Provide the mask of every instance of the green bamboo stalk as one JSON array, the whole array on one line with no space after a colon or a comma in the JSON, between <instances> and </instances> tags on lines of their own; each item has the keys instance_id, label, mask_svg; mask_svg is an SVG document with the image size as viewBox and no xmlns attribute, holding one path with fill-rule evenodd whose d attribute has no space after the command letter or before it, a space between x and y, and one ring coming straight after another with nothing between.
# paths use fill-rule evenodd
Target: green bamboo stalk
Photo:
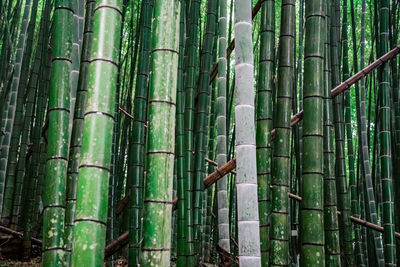
<instances>
[{"instance_id":1,"label":"green bamboo stalk","mask_svg":"<svg viewBox=\"0 0 400 267\"><path fill-rule=\"evenodd\" d=\"M278 82L276 106L274 148L273 147L271 186L271 218L270 244L271 248L270 257L270 266L289 266L289 199L288 195L289 191L290 161L290 136L291 132L290 119L292 112L292 97L294 85L294 71L295 15L295 1L289 0L283 0L281 8L281 19L279 43L278 63Z\"/></svg>"},{"instance_id":2,"label":"green bamboo stalk","mask_svg":"<svg viewBox=\"0 0 400 267\"><path fill-rule=\"evenodd\" d=\"M352 232L351 228L352 226L349 218L350 208L350 203L347 189L346 170L344 143L345 140L343 112L343 96L334 97L333 104L333 117L335 129L336 162L335 172L337 179L336 183L338 198L338 209L342 214L339 219L340 235L341 244L345 246L344 251L347 263L353 263L352 254L349 253L349 248L346 241L352 238ZM340 83L339 63L340 53L340 8L338 1L335 1L332 5L331 48L332 82L332 86L334 87Z\"/></svg>"},{"instance_id":3,"label":"green bamboo stalk","mask_svg":"<svg viewBox=\"0 0 400 267\"><path fill-rule=\"evenodd\" d=\"M254 78L252 31L251 1L235 0L234 24L235 32L235 91L235 112L237 167L236 183L237 195L237 207L239 258L239 265L244 267L257 266L261 266L259 222L257 187L256 149L255 142L254 105Z\"/></svg>"},{"instance_id":4,"label":"green bamboo stalk","mask_svg":"<svg viewBox=\"0 0 400 267\"><path fill-rule=\"evenodd\" d=\"M72 32L73 12L71 4L59 0L55 2L54 21L53 51L52 70L50 87L48 113L49 123L47 153L45 177L45 187L43 197L43 241L42 256L43 266L51 266L64 264L64 257L65 249L63 241L65 213L65 195L67 168L68 147L69 133L68 128L70 112L70 99L71 83L70 76L72 65L71 57L72 49Z\"/></svg>"},{"instance_id":5,"label":"green bamboo stalk","mask_svg":"<svg viewBox=\"0 0 400 267\"><path fill-rule=\"evenodd\" d=\"M261 8L262 15L261 18L260 32L261 38L260 44L259 71L257 85L256 97L257 101L256 122L257 172L260 229L260 238L261 260L262 266L269 266L269 256L270 244L269 240L270 232L270 200L271 160L271 144L270 133L273 128L272 121L272 90L273 84L274 62L275 28L275 1L263 1Z\"/></svg>"},{"instance_id":6,"label":"green bamboo stalk","mask_svg":"<svg viewBox=\"0 0 400 267\"><path fill-rule=\"evenodd\" d=\"M12 78L9 96L8 97L7 114L3 114L2 125L4 133L0 138L0 198L2 202L1 208L2 222L7 225L10 221L14 180L15 178L13 170L15 170L16 161L8 163L8 159L12 157L9 155L11 144L11 136L13 131L14 121L16 110L18 95L23 95L22 88L19 92L19 85L24 52L25 51L27 38L26 37L29 20L28 22L31 6L31 0L27 0L25 3L21 26L15 58L15 63ZM6 175L9 168L12 175L10 180L6 182ZM6 191L7 183L9 188L8 193Z\"/></svg>"},{"instance_id":7,"label":"green bamboo stalk","mask_svg":"<svg viewBox=\"0 0 400 267\"><path fill-rule=\"evenodd\" d=\"M133 156L132 160L128 166L130 192L131 196L130 200L129 217L130 240L129 247L129 266L139 266L140 262L141 219L142 213L142 193L144 181L144 166L145 144L145 129L147 108L148 88L149 62L151 31L151 25L153 10L153 0L144 0L142 3L141 27L140 36L141 44L139 54L138 68L135 93L133 115L134 119L132 127L132 133L130 145L130 150Z\"/></svg>"},{"instance_id":8,"label":"green bamboo stalk","mask_svg":"<svg viewBox=\"0 0 400 267\"><path fill-rule=\"evenodd\" d=\"M217 80L218 86L217 99L216 120L217 136L216 159L218 166L218 168L227 161L227 122L226 118L227 72L227 56L226 52L227 40L227 13L228 9L227 4L227 0L219 0L219 15L218 30L219 34L218 43L219 50L218 51L218 75ZM218 181L217 186L217 199L218 213L217 217L218 223L218 245L230 253L229 217L228 200L228 180L226 178Z\"/></svg>"},{"instance_id":9,"label":"green bamboo stalk","mask_svg":"<svg viewBox=\"0 0 400 267\"><path fill-rule=\"evenodd\" d=\"M393 103L394 123L394 133L392 134L393 144L393 165L396 166L400 163L400 108L399 85L399 76L400 74L398 64L396 58L390 61L391 67L391 80L391 84ZM399 22L400 18L399 5L398 1L392 2L391 13L389 17L389 27L390 31L389 33L390 47L393 48L397 45L398 41ZM393 182L394 188L394 196L396 200L400 195L400 183L395 181ZM400 242L396 242L396 254L397 259L400 259ZM400 171L398 168L394 168L393 173L394 177L400 177ZM400 220L400 212L395 212L395 219L398 223ZM397 223L395 226L395 230L399 232L400 230L400 225ZM399 206L395 201L395 210L398 210Z\"/></svg>"},{"instance_id":10,"label":"green bamboo stalk","mask_svg":"<svg viewBox=\"0 0 400 267\"><path fill-rule=\"evenodd\" d=\"M391 138L391 116L390 83L390 67L389 63L385 63L380 69L379 90L378 88L379 99L378 103L379 109L379 135L380 147L379 151L380 171L382 186L382 195L383 211L382 222L384 229L383 239L384 243L385 266L396 266L396 243L394 235L395 230L394 219L394 190L392 180ZM389 7L390 5L388 0L380 0L380 9L379 13L380 21L380 29L379 33L380 37L380 42L379 51L381 56L389 51Z\"/></svg>"},{"instance_id":11,"label":"green bamboo stalk","mask_svg":"<svg viewBox=\"0 0 400 267\"><path fill-rule=\"evenodd\" d=\"M17 182L23 183L23 186L19 192L15 192L14 195L12 219L12 225L14 229L18 228L23 229L25 228L25 222L27 218L28 212L31 203L26 201L34 197L28 193L33 193L33 187L36 180L34 179L29 179L29 176L25 176L26 166L30 159L28 151L29 147L31 132L31 125L34 121L34 115L35 101L37 93L37 88L39 72L42 67L40 63L43 50L44 19L42 19L40 25L38 40L32 63L32 67L28 78L24 82L26 87L25 94L22 98L22 101L25 105L25 113L22 111L24 118L21 120L22 124L18 126L21 136L19 152L16 171L15 174ZM27 46L33 46L33 35L35 27L38 1L34 1L32 7L32 14L28 28ZM43 9L42 18L45 16L46 9L49 10L49 5L47 2L46 5ZM26 54L24 60L29 66L30 56ZM26 73L30 71L24 66ZM46 38L46 44L49 39Z\"/></svg>"},{"instance_id":12,"label":"green bamboo stalk","mask_svg":"<svg viewBox=\"0 0 400 267\"><path fill-rule=\"evenodd\" d=\"M358 148L358 156L357 181L355 180L350 184L351 198L351 213L358 218L360 218L360 209L359 198L357 190L357 182L360 183L360 178L359 171L361 154ZM354 225L355 241L355 248L356 264L359 266L365 266L365 257L363 251L362 244L361 225ZM350 0L351 10L352 33L353 55L353 63L354 73L358 72L358 62L357 49L356 26L355 19L354 0ZM360 106L359 85L358 82L355 86L356 104L357 121L357 125L361 124L360 113ZM360 128L358 125L357 129L359 140L361 140L361 133ZM348 131L348 138L351 133L349 130L351 130L351 124ZM350 99L347 100L350 101ZM360 147L360 145L357 146Z\"/></svg>"},{"instance_id":13,"label":"green bamboo stalk","mask_svg":"<svg viewBox=\"0 0 400 267\"><path fill-rule=\"evenodd\" d=\"M69 157L67 173L66 196L65 226L64 239L67 251L66 252L66 264L69 265L71 260L72 238L74 224L76 197L80 154L82 143L83 122L88 88L88 71L90 60L90 56L93 28L93 12L95 1L93 0L86 0L86 8L85 25L82 50L80 63L79 76L76 95L76 101L74 109L73 121L70 146L69 151Z\"/></svg>"},{"instance_id":14,"label":"green bamboo stalk","mask_svg":"<svg viewBox=\"0 0 400 267\"><path fill-rule=\"evenodd\" d=\"M79 8L79 3L83 1L76 0L72 0L72 7L74 11L73 24L73 30L72 59L71 82L70 103L70 109L75 111L75 107L77 95L77 89L79 80L80 60L81 48L79 44L80 35L81 35L79 23L79 14L78 16ZM74 114L71 114L69 121L69 130L70 134L69 138L69 144L71 143L73 123L74 118Z\"/></svg>"},{"instance_id":15,"label":"green bamboo stalk","mask_svg":"<svg viewBox=\"0 0 400 267\"><path fill-rule=\"evenodd\" d=\"M360 137L361 149L362 167L364 175L364 182L365 198L365 203L370 203L370 198L373 197L372 213L371 211L370 221L373 222L373 219L377 220L376 208L375 201L374 191L372 186L372 182L370 166L369 145L369 126L367 133L366 110L366 80L362 78L360 86L360 130L361 134ZM360 69L363 69L365 64L365 26L366 4L364 0L362 2L361 27L361 44ZM383 249L381 235L375 232L373 232L375 241L374 244L376 256L379 266L383 266L384 264ZM368 214L370 209L370 204L365 204L365 213ZM372 256L370 252L367 256ZM370 99L372 98L370 95Z\"/></svg>"},{"instance_id":16,"label":"green bamboo stalk","mask_svg":"<svg viewBox=\"0 0 400 267\"><path fill-rule=\"evenodd\" d=\"M44 181L44 168L46 156L46 147L45 138L42 134L42 128L47 115L46 113L48 101L48 93L50 84L51 66L52 57L49 47L43 46L43 53L41 65L43 66L43 70L40 74L39 81L39 90L36 109L35 124L32 133L33 150L32 155L32 159L30 171L30 177L37 180L37 185L34 192L35 197L33 210L35 210L32 221L38 221L40 202L42 200L42 196ZM51 9L51 5L46 20L46 30L49 30L49 18ZM37 232L40 232L39 228Z\"/></svg>"},{"instance_id":17,"label":"green bamboo stalk","mask_svg":"<svg viewBox=\"0 0 400 267\"><path fill-rule=\"evenodd\" d=\"M369 141L367 132L366 113L366 104L365 79L361 79L361 84L360 109L360 127L361 137L360 142L361 146L361 155L363 164L362 168L364 174L366 191L365 194L367 214L369 214L369 221L375 224L378 224L378 220L375 201L375 196L371 174L370 164L369 147ZM374 252L376 256L378 266L384 266L383 250L381 236L381 234L373 230L374 248L375 246ZM361 70L364 66L364 54L362 51L361 56ZM361 37L361 44L365 43L365 38ZM332 62L336 60L334 55L332 57ZM365 33L365 23L363 28ZM337 81L334 85L335 85L339 82ZM364 18L365 16L365 10L364 13Z\"/></svg>"},{"instance_id":18,"label":"green bamboo stalk","mask_svg":"<svg viewBox=\"0 0 400 267\"><path fill-rule=\"evenodd\" d=\"M330 32L326 31L324 66L324 76L325 80L324 93L324 128L323 132L324 138L324 216L325 238L325 258L326 266L341 266L340 254L339 229L337 211L337 203L335 170L334 139L333 117L332 104L332 100L330 92L331 88L331 66L330 49L331 49ZM331 21L330 15L331 13L331 7L330 3L326 3L326 29L330 29Z\"/></svg>"},{"instance_id":19,"label":"green bamboo stalk","mask_svg":"<svg viewBox=\"0 0 400 267\"><path fill-rule=\"evenodd\" d=\"M177 218L177 267L186 267L186 228L185 219L186 205L185 192L184 169L184 110L185 106L184 83L184 72L185 36L185 22L186 0L181 1L180 19L179 53L177 91L177 96L176 103L177 101L176 114L176 151L175 156L177 160L177 178L178 186L177 191L179 202L178 201Z\"/></svg>"},{"instance_id":20,"label":"green bamboo stalk","mask_svg":"<svg viewBox=\"0 0 400 267\"><path fill-rule=\"evenodd\" d=\"M202 250L203 262L210 262L210 257L213 246L211 242L212 238L212 220L213 198L213 193L217 194L216 187L214 184L206 189L206 195L204 209L205 215L204 224L204 229ZM217 79L214 79L212 83L209 85L211 94L210 112L208 122L209 135L208 138L208 159L214 160L218 154L217 148L218 142L218 132L216 120L217 116L217 87ZM213 53L213 59L217 59L218 38L214 38ZM213 165L208 164L207 169L208 174L212 173L214 169ZM229 221L228 215L226 220ZM229 228L227 230L229 233Z\"/></svg>"},{"instance_id":21,"label":"green bamboo stalk","mask_svg":"<svg viewBox=\"0 0 400 267\"><path fill-rule=\"evenodd\" d=\"M200 256L203 219L202 212L203 207L204 191L203 180L206 175L205 162L204 158L207 154L207 137L208 133L207 129L208 123L208 118L210 102L210 77L211 65L213 60L212 53L214 42L216 27L216 19L218 7L218 0L211 0L207 2L207 19L204 36L204 40L200 58L199 85L198 85L196 97L198 101L195 112L195 129L194 138L195 142L194 173L194 200L193 204L194 248L196 261L198 261Z\"/></svg>"},{"instance_id":22,"label":"green bamboo stalk","mask_svg":"<svg viewBox=\"0 0 400 267\"><path fill-rule=\"evenodd\" d=\"M325 1L317 0L312 0L305 3L305 26L306 32L305 37L304 84L303 103L304 107L303 124L303 151L301 191L303 199L301 203L300 220L300 231L301 249L300 260L302 265L307 266L325 266L324 238L323 197L323 105L324 85L323 73L325 25Z\"/></svg>"},{"instance_id":23,"label":"green bamboo stalk","mask_svg":"<svg viewBox=\"0 0 400 267\"><path fill-rule=\"evenodd\" d=\"M349 191L346 202L350 202L345 204L347 210L347 205L349 205L348 210L349 214L351 211L351 205L350 200L352 195L351 190L355 188L354 158L352 138L351 120L350 99L350 91L346 90L344 94L342 103L344 110L344 127L343 138L346 138L347 144L347 152L349 175L349 182L350 184L348 189ZM348 54L348 33L347 35L348 28L348 24L347 15L348 11L347 4L347 0L343 0L343 7L342 30L342 58L343 62L342 67L342 74L343 80L347 80L350 76ZM343 248L347 263L352 267L355 263L354 259L353 236L353 226L350 221L350 219L344 216L343 224L344 228L342 237L341 235L342 240ZM347 188L347 180L343 186Z\"/></svg>"},{"instance_id":24,"label":"green bamboo stalk","mask_svg":"<svg viewBox=\"0 0 400 267\"><path fill-rule=\"evenodd\" d=\"M112 150L110 168L108 203L108 209L106 239L109 243L119 237L119 221L117 218L116 211L119 199L117 194L118 180L118 165L119 131L121 120L119 109L120 94L121 88L126 87L126 77L131 78L135 70L136 64L132 64L132 60L137 59L135 54L131 59L131 63L133 66L131 75L127 75L128 64L127 59L123 71L122 68L123 66L122 53L119 53L118 58L118 66L115 97L115 104L113 113L115 117L114 122L112 140ZM125 21L127 5L127 0L122 1L121 27L120 32L121 36L119 46L122 52L123 50L123 37L125 26ZM136 53L139 41L138 26L136 32L135 44L133 47L133 31L129 31L127 46L128 46L125 59L129 56L134 46ZM136 6L139 3L131 2L131 9L132 13L130 23L130 28L133 28L134 15ZM115 261L118 255L113 254L110 259L111 265L115 265ZM140 12L137 10L137 18ZM129 182L130 178L126 180Z\"/></svg>"},{"instance_id":25,"label":"green bamboo stalk","mask_svg":"<svg viewBox=\"0 0 400 267\"><path fill-rule=\"evenodd\" d=\"M206 194L204 208L204 229L202 250L203 262L210 262L213 251L216 248L212 242L213 240L213 226L217 225L218 221L213 224L212 216L214 205L219 205L212 200L214 200L213 196L217 194L216 185L206 188ZM217 79L213 79L209 86L210 86L211 97L210 110L207 123L209 132L207 141L208 145L208 159L215 160L218 154L217 147L218 141L217 121L217 113L218 105L217 100L218 96L217 87ZM219 31L216 27L212 54L213 64L219 61L218 55ZM215 169L213 165L209 163L207 166L207 174L211 174ZM219 15L215 16L217 24L219 24ZM217 2L218 6L216 12L218 12L219 0ZM229 221L229 217L227 215L227 221ZM214 240L218 242L218 237ZM226 110L226 106L222 107ZM227 231L229 232L229 227Z\"/></svg>"},{"instance_id":26,"label":"green bamboo stalk","mask_svg":"<svg viewBox=\"0 0 400 267\"><path fill-rule=\"evenodd\" d=\"M170 260L172 197L172 180L174 156L175 130L175 112L178 64L180 13L180 1L167 1L156 0L154 4L154 15L152 39L152 74L150 78L149 105L149 125L148 132L147 173L145 191L143 227L142 266L169 266Z\"/></svg>"},{"instance_id":27,"label":"green bamboo stalk","mask_svg":"<svg viewBox=\"0 0 400 267\"><path fill-rule=\"evenodd\" d=\"M21 229L20 219L21 215L21 204L23 193L23 185L27 182L24 179L24 171L27 149L28 151L28 144L30 120L32 115L33 107L33 103L26 103L30 93L34 93L28 91L29 66L30 66L35 29L38 5L38 0L34 0L32 3L31 14L27 30L26 43L26 48L24 51L24 57L22 62L21 75L18 92L21 90L21 93L17 95L17 102L14 121L13 131L11 135L11 145L10 149L9 162L15 162L12 172L6 174L6 182L8 179L9 175L15 176L15 181L13 199L13 203L11 217L11 227L15 229ZM15 158L11 158L11 154L15 155ZM27 130L23 131L24 125ZM15 153L11 152L15 149Z\"/></svg>"},{"instance_id":28,"label":"green bamboo stalk","mask_svg":"<svg viewBox=\"0 0 400 267\"><path fill-rule=\"evenodd\" d=\"M193 182L194 162L193 158L194 144L194 136L193 132L194 128L195 88L197 80L196 66L198 57L199 33L200 1L198 0L192 0L190 6L188 3L187 7L190 11L188 12L187 33L185 56L186 54L185 70L185 100L184 123L184 161L185 159L184 167L185 193L186 207L185 220L187 228L186 231L186 245L187 265L190 266L194 265L194 240L193 213Z\"/></svg>"},{"instance_id":29,"label":"green bamboo stalk","mask_svg":"<svg viewBox=\"0 0 400 267\"><path fill-rule=\"evenodd\" d=\"M32 229L33 225L36 221L34 219L37 213L35 202L36 195L35 192L38 184L37 167L39 157L38 153L39 151L38 147L40 144L40 133L44 115L45 105L42 98L43 92L40 91L39 82L46 63L45 59L47 54L47 47L43 44L48 43L47 29L51 8L51 4L49 0L47 0L44 4L40 26L38 41L31 75L28 83L29 96L28 107L32 107L32 112L36 105L36 112L33 117L28 120L25 120L23 133L27 132L31 129L31 124L35 123L30 132L30 140L33 144L32 152L29 165L26 168L25 180L29 181L26 197L23 207L23 222L22 220L24 233L23 239L24 251L24 255L27 259L31 257L31 243Z\"/></svg>"},{"instance_id":30,"label":"green bamboo stalk","mask_svg":"<svg viewBox=\"0 0 400 267\"><path fill-rule=\"evenodd\" d=\"M112 132L114 124L114 116L116 84L119 63L122 10L122 0L111 1L103 0L97 0L94 7L93 22L93 37L89 68L88 88L83 130L78 179L76 207L74 225L71 261L71 266L103 266L107 213L108 190L112 149Z\"/></svg>"},{"instance_id":31,"label":"green bamboo stalk","mask_svg":"<svg viewBox=\"0 0 400 267\"><path fill-rule=\"evenodd\" d=\"M8 68L7 66L11 66L15 64L18 57L16 52L13 57L15 47L12 40L16 40L17 33L21 33L24 28L24 23L26 20L22 17L21 29L20 26L20 21L21 17L20 17L22 10L27 11L29 9L22 9L21 6L23 5L22 0L18 0L13 7L10 1L9 8L6 14L9 14L9 18L10 24L7 30L6 40L8 45L7 48L2 56L4 55L2 63L2 70L4 69L0 78L3 84L7 84L8 87L12 81L8 81L13 75L13 68ZM3 117L2 129L6 129L6 118L8 117ZM0 145L2 144L2 140L3 134L0 138ZM17 50L18 48L19 41L17 44Z\"/></svg>"}]
</instances>

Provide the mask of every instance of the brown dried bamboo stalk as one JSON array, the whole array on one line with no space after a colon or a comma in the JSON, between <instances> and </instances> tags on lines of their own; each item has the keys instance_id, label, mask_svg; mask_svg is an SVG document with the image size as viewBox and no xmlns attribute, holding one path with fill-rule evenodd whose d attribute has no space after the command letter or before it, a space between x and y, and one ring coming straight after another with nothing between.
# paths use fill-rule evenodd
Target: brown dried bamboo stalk
<instances>
[{"instance_id":1,"label":"brown dried bamboo stalk","mask_svg":"<svg viewBox=\"0 0 400 267\"><path fill-rule=\"evenodd\" d=\"M105 257L108 257L112 255L127 244L128 244L129 238L129 231L126 231L115 240L111 241L105 248Z\"/></svg>"},{"instance_id":2,"label":"brown dried bamboo stalk","mask_svg":"<svg viewBox=\"0 0 400 267\"><path fill-rule=\"evenodd\" d=\"M211 160L207 158L205 158L205 161L211 164L212 165L217 167L218 166L217 162ZM236 171L232 170L229 172L233 174L236 175Z\"/></svg>"},{"instance_id":3,"label":"brown dried bamboo stalk","mask_svg":"<svg viewBox=\"0 0 400 267\"><path fill-rule=\"evenodd\" d=\"M223 165L215 171L206 177L203 181L204 185L204 189L206 189L207 188L220 179L235 168L236 166L236 158L234 158L232 159Z\"/></svg>"}]
</instances>

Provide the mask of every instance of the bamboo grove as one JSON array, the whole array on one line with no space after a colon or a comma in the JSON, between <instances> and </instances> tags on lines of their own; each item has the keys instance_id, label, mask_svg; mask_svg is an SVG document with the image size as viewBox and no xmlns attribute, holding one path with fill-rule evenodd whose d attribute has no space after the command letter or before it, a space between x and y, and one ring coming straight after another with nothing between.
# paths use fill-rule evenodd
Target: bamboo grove
<instances>
[{"instance_id":1,"label":"bamboo grove","mask_svg":"<svg viewBox=\"0 0 400 267\"><path fill-rule=\"evenodd\" d=\"M399 266L400 262L400 72L400 2L394 0L59 0L2 0L0 5L0 258L27 261L39 255L42 266L141 266Z\"/></svg>"}]
</instances>

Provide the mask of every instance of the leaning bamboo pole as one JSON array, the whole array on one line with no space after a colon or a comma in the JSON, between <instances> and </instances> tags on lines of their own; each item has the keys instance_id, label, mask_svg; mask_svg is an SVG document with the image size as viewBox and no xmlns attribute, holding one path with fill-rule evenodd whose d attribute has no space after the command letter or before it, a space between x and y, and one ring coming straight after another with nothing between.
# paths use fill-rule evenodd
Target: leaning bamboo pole
<instances>
[{"instance_id":1,"label":"leaning bamboo pole","mask_svg":"<svg viewBox=\"0 0 400 267\"><path fill-rule=\"evenodd\" d=\"M176 135L175 140L176 144L175 151L176 164L177 186L177 196L180 201L178 206L178 213L176 216L177 222L176 226L177 236L177 258L176 267L186 267L186 234L185 217L186 207L185 192L184 169L184 151L183 147L184 135L184 105L185 107L184 98L184 65L185 43L185 21L186 1L181 1L180 28L179 49L179 53L177 85L176 114Z\"/></svg>"}]
</instances>

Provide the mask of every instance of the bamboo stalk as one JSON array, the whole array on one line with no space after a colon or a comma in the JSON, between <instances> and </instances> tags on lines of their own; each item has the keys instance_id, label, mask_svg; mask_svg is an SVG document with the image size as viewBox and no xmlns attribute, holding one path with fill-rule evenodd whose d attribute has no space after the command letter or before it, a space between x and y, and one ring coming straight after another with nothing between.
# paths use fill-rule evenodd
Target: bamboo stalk
<instances>
[{"instance_id":1,"label":"bamboo stalk","mask_svg":"<svg viewBox=\"0 0 400 267\"><path fill-rule=\"evenodd\" d=\"M0 225L0 232L6 233L14 236L21 239L23 238L23 233L13 230L7 227L3 226ZM42 245L42 240L32 237L30 237L30 240L34 243L38 245Z\"/></svg>"},{"instance_id":2,"label":"bamboo stalk","mask_svg":"<svg viewBox=\"0 0 400 267\"><path fill-rule=\"evenodd\" d=\"M235 0L234 12L235 44L237 48L235 51L235 120L236 138L235 143L238 168L235 182L237 194L232 194L236 197L237 213L238 243L239 265L242 267L252 267L261 266L260 240L259 231L258 190L256 160L254 99L254 66L252 32L251 0Z\"/></svg>"},{"instance_id":3,"label":"bamboo stalk","mask_svg":"<svg viewBox=\"0 0 400 267\"><path fill-rule=\"evenodd\" d=\"M104 261L104 249L106 234L108 191L109 182L111 171L111 165L113 130L115 122L114 116L117 86L117 78L119 62L122 10L122 0L110 3L105 0L97 0L94 6L93 21L93 37L89 68L88 88L84 120L78 178L72 247L71 266L101 266Z\"/></svg>"},{"instance_id":4,"label":"bamboo stalk","mask_svg":"<svg viewBox=\"0 0 400 267\"><path fill-rule=\"evenodd\" d=\"M149 82L149 121L147 151L147 172L145 183L143 213L143 236L141 266L145 267L154 266L168 266L170 262L171 248L172 191L174 162L175 142L176 97L178 70L179 50L180 4L178 0L169 1L155 0L154 5L154 14L151 50L151 74Z\"/></svg>"}]
</instances>

